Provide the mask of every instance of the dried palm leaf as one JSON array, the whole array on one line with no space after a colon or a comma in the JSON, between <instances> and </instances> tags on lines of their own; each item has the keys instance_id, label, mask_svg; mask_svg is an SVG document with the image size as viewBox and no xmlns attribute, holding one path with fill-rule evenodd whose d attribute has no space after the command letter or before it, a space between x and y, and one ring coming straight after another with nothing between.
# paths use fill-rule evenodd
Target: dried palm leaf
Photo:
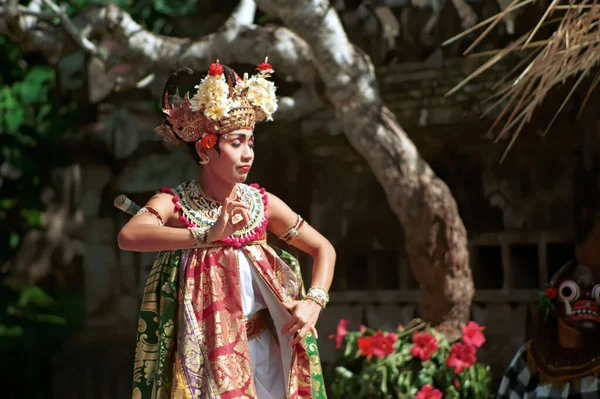
<instances>
[{"instance_id":1,"label":"dried palm leaf","mask_svg":"<svg viewBox=\"0 0 600 399\"><path fill-rule=\"evenodd\" d=\"M600 5L589 0L578 1L572 0L552 0L535 27L504 48L472 55L492 57L446 94L451 95L462 88L469 82L513 54L523 54L521 61L494 86L495 94L490 97L495 101L484 114L500 105L504 106L490 129L495 129L503 118L508 117L497 139L510 132L512 137L502 159L506 156L525 124L531 120L534 110L539 107L552 89L569 81L573 86L558 109L544 133L545 135L578 87L600 64ZM464 53L469 54L507 14L518 8L531 3L531 0L513 0L509 7L491 18L447 41L449 43L484 26L489 25L486 29ZM600 72L598 72L586 94L582 107L588 100L592 92L600 83ZM534 39L542 33L541 27L552 27L549 37ZM572 77L577 79L571 83Z\"/></svg>"}]
</instances>

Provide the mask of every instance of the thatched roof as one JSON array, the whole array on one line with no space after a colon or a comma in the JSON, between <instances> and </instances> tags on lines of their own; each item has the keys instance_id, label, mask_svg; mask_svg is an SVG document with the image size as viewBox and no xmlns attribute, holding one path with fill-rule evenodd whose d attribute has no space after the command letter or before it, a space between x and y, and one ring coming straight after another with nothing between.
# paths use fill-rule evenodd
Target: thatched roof
<instances>
[{"instance_id":1,"label":"thatched roof","mask_svg":"<svg viewBox=\"0 0 600 399\"><path fill-rule=\"evenodd\" d=\"M495 129L504 123L496 138L499 139L507 134L512 134L511 139L503 157L507 154L525 124L530 121L533 113L553 87L563 84L570 78L574 78L574 83L569 93L561 104L543 135L544 136L584 78L591 75L593 79L581 106L583 108L591 93L600 84L600 69L598 65L600 61L600 5L590 1L568 1L552 0L535 27L503 49L478 54L474 56L492 56L489 60L448 93L450 95L503 59L516 52L522 52L522 61L502 80L495 87L494 102L489 109L504 106L491 129ZM534 0L513 0L505 10L444 43L448 44L487 25L487 27L466 51L465 55L469 54L508 13L534 2ZM541 27L549 27L551 33L544 38L540 32Z\"/></svg>"}]
</instances>

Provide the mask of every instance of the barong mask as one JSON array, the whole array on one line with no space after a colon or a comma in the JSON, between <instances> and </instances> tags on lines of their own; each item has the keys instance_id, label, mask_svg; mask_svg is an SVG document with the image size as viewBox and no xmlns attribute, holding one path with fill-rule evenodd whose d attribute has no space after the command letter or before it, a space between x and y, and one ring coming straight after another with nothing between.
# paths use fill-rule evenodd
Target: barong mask
<instances>
[{"instance_id":1,"label":"barong mask","mask_svg":"<svg viewBox=\"0 0 600 399\"><path fill-rule=\"evenodd\" d=\"M600 330L600 280L594 276L593 270L588 266L571 261L561 267L555 274L550 282L549 286L541 296L540 305L545 314L546 318L551 314L555 318L578 330Z\"/></svg>"},{"instance_id":2,"label":"barong mask","mask_svg":"<svg viewBox=\"0 0 600 399\"><path fill-rule=\"evenodd\" d=\"M254 130L255 122L272 121L272 115L277 109L276 87L273 82L268 80L273 72L271 65L266 62L257 66L258 73L249 78L247 73L241 79L234 70L222 64L218 62L211 64L207 75L201 78L189 68L180 68L168 79L163 91L163 105L162 110L165 115L165 123L153 129L166 141L177 144L181 142L195 142L199 140L203 148L211 148L218 142L218 137L239 129ZM179 93L184 93L183 98Z\"/></svg>"}]
</instances>

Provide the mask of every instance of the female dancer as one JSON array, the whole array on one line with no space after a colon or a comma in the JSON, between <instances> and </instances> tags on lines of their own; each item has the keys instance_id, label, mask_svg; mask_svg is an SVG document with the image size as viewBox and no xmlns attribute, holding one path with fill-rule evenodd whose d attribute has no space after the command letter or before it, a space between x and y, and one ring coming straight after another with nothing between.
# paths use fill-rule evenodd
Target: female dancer
<instances>
[{"instance_id":1,"label":"female dancer","mask_svg":"<svg viewBox=\"0 0 600 399\"><path fill-rule=\"evenodd\" d=\"M165 86L163 104L166 122L154 130L169 141L189 144L201 163L199 179L185 182L173 189L164 186L121 230L117 239L121 249L142 252L160 251L147 281L139 320L134 372L133 398L248 398L269 399L326 397L317 348L315 323L329 299L327 292L333 278L335 252L330 242L309 225L280 199L256 185L244 184L254 159L254 126L256 121L270 120L277 107L274 84L268 79L273 71L269 63L260 64L256 75L242 79L230 68L217 62L210 66L208 75L201 80L193 97L179 95L184 80L196 77L191 70L184 68L174 73ZM289 254L268 246L266 241L267 229L314 258L311 288L305 293L297 263Z\"/></svg>"}]
</instances>

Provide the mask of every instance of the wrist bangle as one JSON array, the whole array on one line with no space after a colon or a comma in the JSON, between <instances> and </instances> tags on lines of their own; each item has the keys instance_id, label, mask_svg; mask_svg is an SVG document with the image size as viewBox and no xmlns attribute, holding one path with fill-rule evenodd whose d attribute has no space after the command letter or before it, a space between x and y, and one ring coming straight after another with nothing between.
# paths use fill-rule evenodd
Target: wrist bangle
<instances>
[{"instance_id":1,"label":"wrist bangle","mask_svg":"<svg viewBox=\"0 0 600 399\"><path fill-rule=\"evenodd\" d=\"M208 238L208 234L209 230L208 228L190 227L188 229L191 233L193 237L196 242L196 244L201 246L207 244Z\"/></svg>"},{"instance_id":2,"label":"wrist bangle","mask_svg":"<svg viewBox=\"0 0 600 399\"><path fill-rule=\"evenodd\" d=\"M324 309L329 301L329 296L325 290L319 287L311 287L306 295L306 298L312 300L321 306L322 309Z\"/></svg>"}]
</instances>

